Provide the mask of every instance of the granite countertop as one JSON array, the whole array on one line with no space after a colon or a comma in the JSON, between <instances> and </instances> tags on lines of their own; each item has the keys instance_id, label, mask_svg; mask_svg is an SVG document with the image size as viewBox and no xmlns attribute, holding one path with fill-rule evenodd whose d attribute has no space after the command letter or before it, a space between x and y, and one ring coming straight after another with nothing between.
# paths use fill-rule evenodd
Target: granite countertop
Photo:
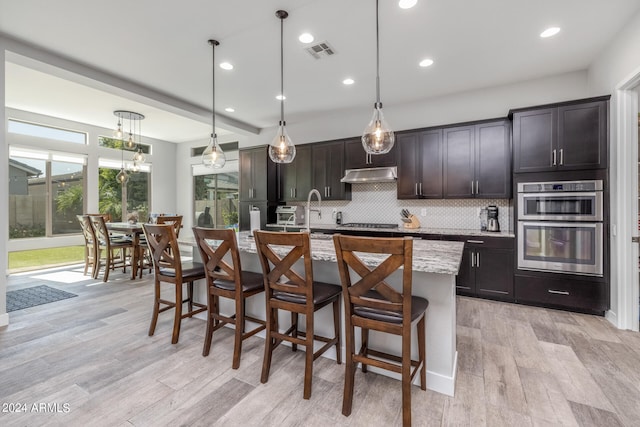
<instances>
[{"instance_id":1,"label":"granite countertop","mask_svg":"<svg viewBox=\"0 0 640 427\"><path fill-rule=\"evenodd\" d=\"M386 229L380 229L353 227L345 227L334 224L311 224L309 228L313 231L327 230L328 231L339 232L343 230L360 231L395 232L409 234L423 234L440 235L444 236L449 235L479 236L488 237L516 238L513 231L507 231L493 232L470 229L442 228L431 228L425 227L414 229L409 229L399 226L398 228ZM298 226L286 226L287 230L302 230L305 228L302 224ZM284 229L284 226L276 224L267 224L267 227Z\"/></svg>"},{"instance_id":2,"label":"granite countertop","mask_svg":"<svg viewBox=\"0 0 640 427\"><path fill-rule=\"evenodd\" d=\"M465 242L455 242L431 240L414 240L413 255L413 271L458 275L463 250ZM316 235L311 233L311 254L313 260L332 262L337 262L334 244L331 236L324 234ZM248 253L257 253L257 249L254 241L249 232L241 232L238 236L239 250ZM378 265L380 261L385 259L385 255L377 255L371 254L361 258L365 264ZM288 252L284 247L282 253L284 255Z\"/></svg>"}]
</instances>

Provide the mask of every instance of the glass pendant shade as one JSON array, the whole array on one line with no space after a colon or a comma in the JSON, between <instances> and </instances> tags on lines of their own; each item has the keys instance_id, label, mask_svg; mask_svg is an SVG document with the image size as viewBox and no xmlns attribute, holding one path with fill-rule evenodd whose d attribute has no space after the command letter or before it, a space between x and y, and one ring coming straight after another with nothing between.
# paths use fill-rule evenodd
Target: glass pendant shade
<instances>
[{"instance_id":1,"label":"glass pendant shade","mask_svg":"<svg viewBox=\"0 0 640 427\"><path fill-rule=\"evenodd\" d=\"M116 140L117 139L121 140L123 136L122 127L120 119L118 120L117 129L113 131L113 136Z\"/></svg>"},{"instance_id":2,"label":"glass pendant shade","mask_svg":"<svg viewBox=\"0 0 640 427\"><path fill-rule=\"evenodd\" d=\"M389 152L392 148L395 142L395 135L384 118L381 106L376 104L371 121L369 123L365 129L362 138L362 143L366 152L372 154L384 154Z\"/></svg>"},{"instance_id":3,"label":"glass pendant shade","mask_svg":"<svg viewBox=\"0 0 640 427\"><path fill-rule=\"evenodd\" d=\"M141 148L138 148L138 151L134 154L133 159L134 165L144 163L146 159L143 152L142 152Z\"/></svg>"},{"instance_id":4,"label":"glass pendant shade","mask_svg":"<svg viewBox=\"0 0 640 427\"><path fill-rule=\"evenodd\" d=\"M202 162L204 166L209 167L216 169L222 168L226 162L226 157L223 151L220 147L218 143L216 134L212 134L209 144L204 151L202 155Z\"/></svg>"},{"instance_id":5,"label":"glass pendant shade","mask_svg":"<svg viewBox=\"0 0 640 427\"><path fill-rule=\"evenodd\" d=\"M133 136L130 132L129 135L129 137L125 144L125 147L128 149L132 149L134 148L136 144L134 140Z\"/></svg>"},{"instance_id":6,"label":"glass pendant shade","mask_svg":"<svg viewBox=\"0 0 640 427\"><path fill-rule=\"evenodd\" d=\"M281 122L276 134L269 146L268 151L270 159L275 163L291 163L295 157L296 153L296 149L289 136L286 130L286 126Z\"/></svg>"},{"instance_id":7,"label":"glass pendant shade","mask_svg":"<svg viewBox=\"0 0 640 427\"><path fill-rule=\"evenodd\" d=\"M121 184L123 185L127 183L129 179L129 176L124 169L125 168L121 168L121 170L116 176L117 181Z\"/></svg>"}]
</instances>

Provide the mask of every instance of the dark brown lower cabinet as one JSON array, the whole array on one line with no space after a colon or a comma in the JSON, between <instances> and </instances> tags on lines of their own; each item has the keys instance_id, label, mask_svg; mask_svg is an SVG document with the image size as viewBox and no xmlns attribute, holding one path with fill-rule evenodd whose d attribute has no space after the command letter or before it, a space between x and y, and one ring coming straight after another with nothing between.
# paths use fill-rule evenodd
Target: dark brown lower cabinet
<instances>
[{"instance_id":1,"label":"dark brown lower cabinet","mask_svg":"<svg viewBox=\"0 0 640 427\"><path fill-rule=\"evenodd\" d=\"M606 283L581 279L576 279L573 275L566 278L553 278L542 276L516 274L515 279L515 301L520 303L538 305L586 312L601 315L609 308L609 289Z\"/></svg>"},{"instance_id":2,"label":"dark brown lower cabinet","mask_svg":"<svg viewBox=\"0 0 640 427\"><path fill-rule=\"evenodd\" d=\"M459 272L455 282L458 295L478 296L505 301L513 301L514 245L514 238L472 238L461 236L445 240L461 240L465 242L465 246Z\"/></svg>"}]
</instances>

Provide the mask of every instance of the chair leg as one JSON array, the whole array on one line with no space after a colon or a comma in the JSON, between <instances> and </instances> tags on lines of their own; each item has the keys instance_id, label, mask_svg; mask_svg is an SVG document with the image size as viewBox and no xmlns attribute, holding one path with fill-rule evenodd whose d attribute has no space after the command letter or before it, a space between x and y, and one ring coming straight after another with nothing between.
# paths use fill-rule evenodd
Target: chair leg
<instances>
[{"instance_id":1,"label":"chair leg","mask_svg":"<svg viewBox=\"0 0 640 427\"><path fill-rule=\"evenodd\" d=\"M112 254L111 250L105 250L105 254L106 258L105 263L105 271L103 279L103 282L107 282L110 270L113 268Z\"/></svg>"},{"instance_id":2,"label":"chair leg","mask_svg":"<svg viewBox=\"0 0 640 427\"><path fill-rule=\"evenodd\" d=\"M178 342L180 330L182 313L182 283L178 282L175 286L176 290L175 301L175 311L174 324L172 338L172 344L176 344Z\"/></svg>"},{"instance_id":3,"label":"chair leg","mask_svg":"<svg viewBox=\"0 0 640 427\"><path fill-rule=\"evenodd\" d=\"M208 291L208 300L207 319L207 323L205 335L205 340L202 355L206 357L209 355L211 345L214 326L214 320L212 314L215 313L215 301L213 295Z\"/></svg>"},{"instance_id":4,"label":"chair leg","mask_svg":"<svg viewBox=\"0 0 640 427\"><path fill-rule=\"evenodd\" d=\"M355 345L354 340L355 328L351 325L349 320L346 321L345 335L346 357L345 378L345 382L343 396L343 403L342 414L347 416L351 415L353 398L356 365L353 360L353 356L355 352Z\"/></svg>"},{"instance_id":5,"label":"chair leg","mask_svg":"<svg viewBox=\"0 0 640 427\"><path fill-rule=\"evenodd\" d=\"M238 369L240 365L242 346L244 326L245 321L244 302L244 298L240 298L235 300L236 306L235 331L234 346L233 360L232 365L232 369Z\"/></svg>"},{"instance_id":6,"label":"chair leg","mask_svg":"<svg viewBox=\"0 0 640 427\"><path fill-rule=\"evenodd\" d=\"M291 323L293 328L291 333L293 337L298 337L298 322L299 318L298 313L295 312L291 312ZM295 352L297 351L297 344L293 343L292 344L292 351Z\"/></svg>"},{"instance_id":7,"label":"chair leg","mask_svg":"<svg viewBox=\"0 0 640 427\"><path fill-rule=\"evenodd\" d=\"M268 380L270 370L273 347L273 339L271 334L277 324L273 318L278 316L277 309L272 309L267 302L266 323L266 328L265 351L263 360L263 364L261 378L261 383L266 383Z\"/></svg>"},{"instance_id":8,"label":"chair leg","mask_svg":"<svg viewBox=\"0 0 640 427\"><path fill-rule=\"evenodd\" d=\"M189 313L193 312L193 282L189 282L187 286L188 302L188 309Z\"/></svg>"},{"instance_id":9,"label":"chair leg","mask_svg":"<svg viewBox=\"0 0 640 427\"><path fill-rule=\"evenodd\" d=\"M306 332L305 367L304 388L303 399L310 399L312 392L312 387L314 351L314 326L313 322L314 318L313 312L306 315Z\"/></svg>"},{"instance_id":10,"label":"chair leg","mask_svg":"<svg viewBox=\"0 0 640 427\"><path fill-rule=\"evenodd\" d=\"M411 427L411 347L410 330L408 334L403 333L402 340L402 365L401 369L402 381L402 411L403 427Z\"/></svg>"},{"instance_id":11,"label":"chair leg","mask_svg":"<svg viewBox=\"0 0 640 427\"><path fill-rule=\"evenodd\" d=\"M364 328L361 328L361 337L363 356L367 357L368 351L368 346L369 330ZM362 366L361 368L363 373L365 373L368 371L367 366L364 362L362 362Z\"/></svg>"},{"instance_id":12,"label":"chair leg","mask_svg":"<svg viewBox=\"0 0 640 427\"><path fill-rule=\"evenodd\" d=\"M96 253L96 257L94 261L94 268L93 273L92 275L93 279L98 279L99 273L101 266L101 255L102 251L101 249L97 249Z\"/></svg>"},{"instance_id":13,"label":"chair leg","mask_svg":"<svg viewBox=\"0 0 640 427\"><path fill-rule=\"evenodd\" d=\"M336 346L336 360L337 364L341 364L342 360L341 349L341 336L340 331L341 327L340 316L340 300L336 299L333 303L334 327L334 332L337 339Z\"/></svg>"},{"instance_id":14,"label":"chair leg","mask_svg":"<svg viewBox=\"0 0 640 427\"><path fill-rule=\"evenodd\" d=\"M153 313L148 335L153 336L157 322L158 317L159 313L160 297L160 285L158 280L155 280L154 303Z\"/></svg>"},{"instance_id":15,"label":"chair leg","mask_svg":"<svg viewBox=\"0 0 640 427\"><path fill-rule=\"evenodd\" d=\"M419 320L417 325L418 331L417 337L418 341L419 359L422 363L422 366L420 374L421 382L421 389L426 391L426 339L425 318L424 314L420 320Z\"/></svg>"}]
</instances>

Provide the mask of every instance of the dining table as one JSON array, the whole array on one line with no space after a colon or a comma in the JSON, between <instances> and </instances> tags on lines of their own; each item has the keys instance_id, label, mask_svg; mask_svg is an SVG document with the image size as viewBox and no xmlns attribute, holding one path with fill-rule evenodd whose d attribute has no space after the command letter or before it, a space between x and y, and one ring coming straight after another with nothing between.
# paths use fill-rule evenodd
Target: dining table
<instances>
[{"instance_id":1,"label":"dining table","mask_svg":"<svg viewBox=\"0 0 640 427\"><path fill-rule=\"evenodd\" d=\"M142 269L143 267L142 263L143 259L141 256L142 252L141 250L140 236L144 234L142 223L120 222L108 222L106 225L108 230L111 231L125 234L131 237L134 246L131 263L131 267L132 273L131 278L134 279L137 277L138 269Z\"/></svg>"}]
</instances>

